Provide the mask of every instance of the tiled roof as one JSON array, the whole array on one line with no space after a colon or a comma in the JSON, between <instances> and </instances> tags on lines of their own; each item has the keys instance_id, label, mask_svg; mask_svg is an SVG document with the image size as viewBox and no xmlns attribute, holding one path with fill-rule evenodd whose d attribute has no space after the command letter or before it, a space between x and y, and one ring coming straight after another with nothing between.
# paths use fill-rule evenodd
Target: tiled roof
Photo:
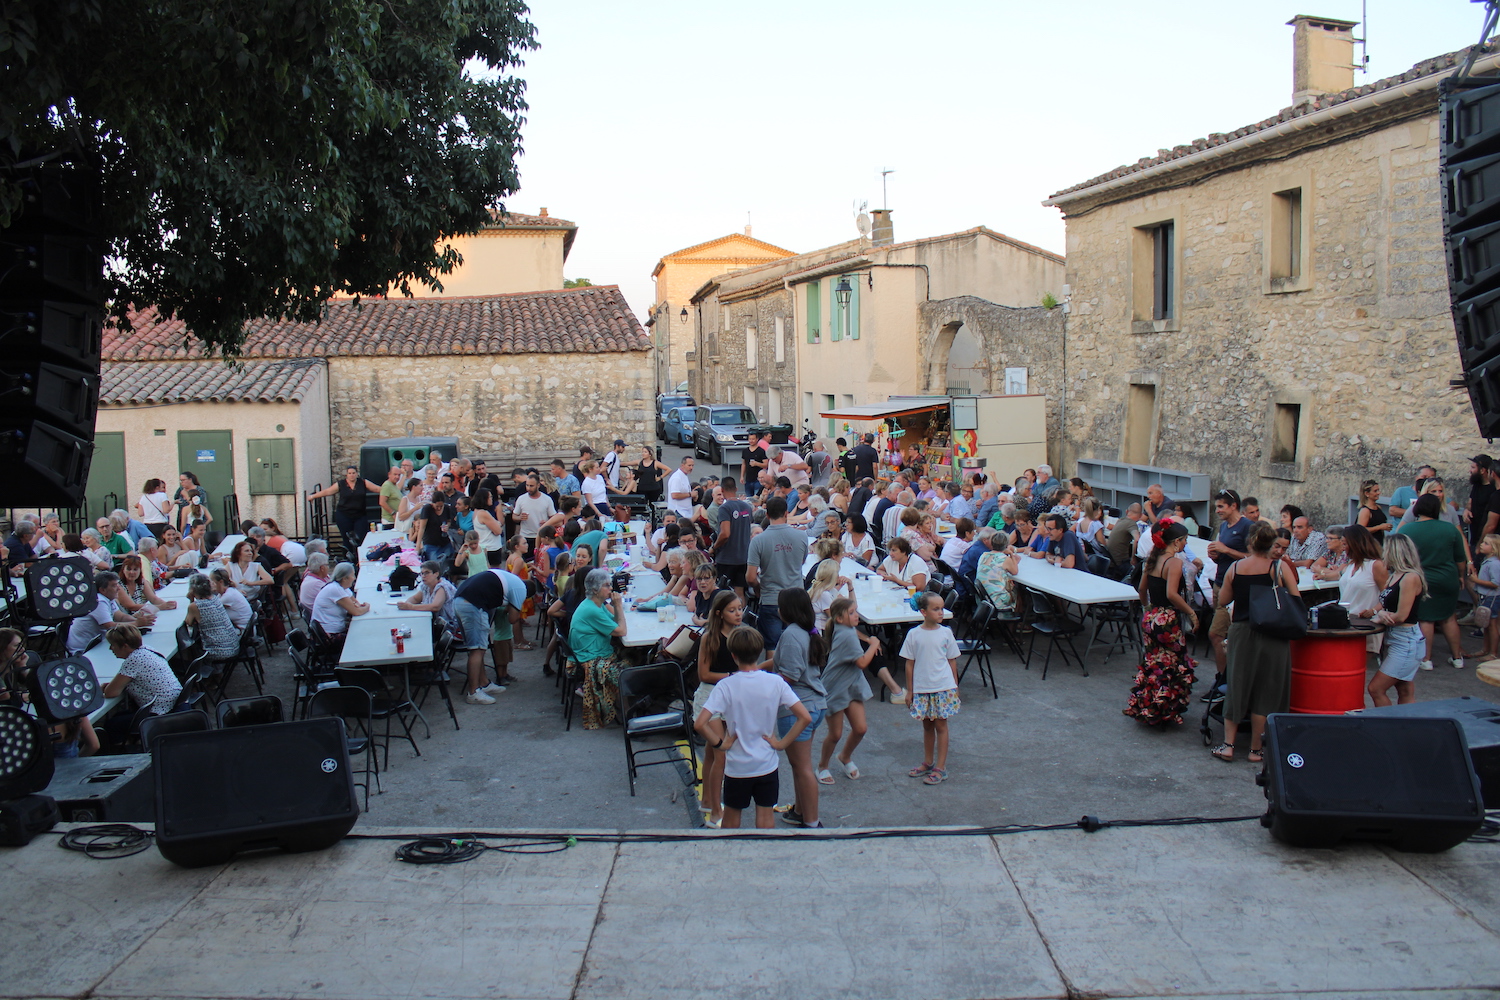
<instances>
[{"instance_id":1,"label":"tiled roof","mask_svg":"<svg viewBox=\"0 0 1500 1000\"><path fill-rule=\"evenodd\" d=\"M1331 94L1321 96L1301 105L1283 108L1277 115L1227 133L1211 133L1208 137L1196 139L1192 143L1159 150L1155 157L1144 157L1132 164L1119 166L1105 173L1054 193L1050 198L1063 197L1096 185L1148 169L1276 126L1282 123L1368 95L1393 88L1458 66L1468 54L1468 48L1419 62L1404 73Z\"/></svg>"},{"instance_id":2,"label":"tiled roof","mask_svg":"<svg viewBox=\"0 0 1500 1000\"><path fill-rule=\"evenodd\" d=\"M249 323L240 356L247 358L308 358L321 357L600 353L650 350L650 341L617 286L592 286L575 289L473 297L340 300L330 303L321 324L258 319ZM105 329L103 357L109 360L186 360L203 358L203 352L181 319L160 322L153 308L131 314L134 331L127 335L111 325Z\"/></svg>"},{"instance_id":3,"label":"tiled roof","mask_svg":"<svg viewBox=\"0 0 1500 1000\"><path fill-rule=\"evenodd\" d=\"M137 362L106 362L101 367L100 403L107 405L200 402L276 402L301 401L319 379L326 377L326 363L320 359L295 359L275 361L257 361L231 366L222 361Z\"/></svg>"},{"instance_id":4,"label":"tiled roof","mask_svg":"<svg viewBox=\"0 0 1500 1000\"><path fill-rule=\"evenodd\" d=\"M484 230L501 230L505 229L528 230L565 230L564 239L564 260L569 255L576 236L577 224L571 221L545 215L534 215L511 212L491 212L492 222L483 227Z\"/></svg>"}]
</instances>

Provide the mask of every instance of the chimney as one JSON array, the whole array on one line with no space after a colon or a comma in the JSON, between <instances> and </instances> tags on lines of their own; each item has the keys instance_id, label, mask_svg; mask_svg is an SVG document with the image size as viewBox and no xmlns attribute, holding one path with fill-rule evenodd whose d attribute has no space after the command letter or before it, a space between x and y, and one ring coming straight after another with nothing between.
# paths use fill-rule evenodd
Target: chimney
<instances>
[{"instance_id":1,"label":"chimney","mask_svg":"<svg viewBox=\"0 0 1500 1000\"><path fill-rule=\"evenodd\" d=\"M744 228L744 234L748 237L752 235L752 226L748 223Z\"/></svg>"},{"instance_id":2,"label":"chimney","mask_svg":"<svg viewBox=\"0 0 1500 1000\"><path fill-rule=\"evenodd\" d=\"M1353 29L1359 22L1347 21L1299 14L1286 24L1294 27L1293 106L1310 103L1320 96L1349 89L1354 86Z\"/></svg>"},{"instance_id":3,"label":"chimney","mask_svg":"<svg viewBox=\"0 0 1500 1000\"><path fill-rule=\"evenodd\" d=\"M891 217L892 211L888 209L876 209L872 211L873 221L871 240L873 245L878 246L892 245L894 241L893 227Z\"/></svg>"},{"instance_id":4,"label":"chimney","mask_svg":"<svg viewBox=\"0 0 1500 1000\"><path fill-rule=\"evenodd\" d=\"M544 218L549 218L548 208L544 206L539 209L539 217Z\"/></svg>"}]
</instances>

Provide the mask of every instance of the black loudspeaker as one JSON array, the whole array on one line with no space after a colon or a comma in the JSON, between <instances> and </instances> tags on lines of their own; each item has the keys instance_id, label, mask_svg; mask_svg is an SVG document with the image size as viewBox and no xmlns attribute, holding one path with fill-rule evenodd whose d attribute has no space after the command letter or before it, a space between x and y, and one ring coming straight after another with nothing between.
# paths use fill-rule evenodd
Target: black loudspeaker
<instances>
[{"instance_id":1,"label":"black loudspeaker","mask_svg":"<svg viewBox=\"0 0 1500 1000\"><path fill-rule=\"evenodd\" d=\"M0 461L17 474L0 480L0 505L78 506L82 502L92 455L98 397L104 297L104 243L97 231L97 177L93 170L56 162L35 169L21 179L22 203L10 226L0 232L0 331L6 363L0 374Z\"/></svg>"},{"instance_id":2,"label":"black loudspeaker","mask_svg":"<svg viewBox=\"0 0 1500 1000\"><path fill-rule=\"evenodd\" d=\"M1484 804L1487 809L1500 809L1500 705L1480 699L1465 696L1460 698L1415 703L1362 710L1359 715L1365 717L1428 718L1453 718L1462 726L1471 762L1479 779Z\"/></svg>"},{"instance_id":3,"label":"black loudspeaker","mask_svg":"<svg viewBox=\"0 0 1500 1000\"><path fill-rule=\"evenodd\" d=\"M53 777L44 794L56 801L61 822L92 823L151 823L155 821L155 788L151 771L153 758L149 753L56 759Z\"/></svg>"},{"instance_id":4,"label":"black loudspeaker","mask_svg":"<svg viewBox=\"0 0 1500 1000\"><path fill-rule=\"evenodd\" d=\"M226 862L241 852L271 849L302 851L327 848L345 837L359 816L342 719L324 718L266 725L164 735L154 743L153 766L156 789L156 840L162 856L179 865L193 867Z\"/></svg>"},{"instance_id":5,"label":"black loudspeaker","mask_svg":"<svg viewBox=\"0 0 1500 1000\"><path fill-rule=\"evenodd\" d=\"M1477 832L1485 817L1479 782L1471 763L1462 727L1455 718L1413 718L1276 714L1267 717L1265 770L1261 776L1269 806L1261 821L1279 841L1298 847L1331 847L1346 839L1386 842L1403 851L1435 852L1449 849Z\"/></svg>"},{"instance_id":6,"label":"black loudspeaker","mask_svg":"<svg viewBox=\"0 0 1500 1000\"><path fill-rule=\"evenodd\" d=\"M52 829L60 820L59 810L55 801L45 795L28 795L17 799L0 802L0 846L11 847L25 847L34 836Z\"/></svg>"}]
</instances>

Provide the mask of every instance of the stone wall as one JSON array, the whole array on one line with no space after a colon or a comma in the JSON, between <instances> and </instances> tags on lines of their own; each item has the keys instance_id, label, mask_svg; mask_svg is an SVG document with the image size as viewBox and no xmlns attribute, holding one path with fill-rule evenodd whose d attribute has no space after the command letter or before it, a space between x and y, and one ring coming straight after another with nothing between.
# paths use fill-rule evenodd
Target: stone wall
<instances>
[{"instance_id":1,"label":"stone wall","mask_svg":"<svg viewBox=\"0 0 1500 1000\"><path fill-rule=\"evenodd\" d=\"M722 299L723 289L710 295L702 304L706 322L711 313L714 317L714 335L719 357L720 396L712 401L734 403L746 402L746 388L753 392L753 405L759 419L796 424L797 420L796 347L791 340L793 323L792 294L777 284L757 295L726 302ZM755 329L756 368L748 367L746 328ZM781 363L775 360L776 320L782 321L783 350ZM780 414L771 413L771 393L779 392Z\"/></svg>"},{"instance_id":2,"label":"stone wall","mask_svg":"<svg viewBox=\"0 0 1500 1000\"><path fill-rule=\"evenodd\" d=\"M578 445L589 444L599 450L619 436L633 446L654 441L653 386L650 352L588 354L330 358L331 453L336 464L354 461L366 440L417 435L456 435L465 454L507 453L538 450L576 456Z\"/></svg>"},{"instance_id":3,"label":"stone wall","mask_svg":"<svg viewBox=\"0 0 1500 1000\"><path fill-rule=\"evenodd\" d=\"M1412 479L1415 466L1430 461L1451 484L1449 497L1466 498L1467 457L1484 450L1466 395L1447 386L1461 371L1447 297L1439 198L1438 123L1434 97L1430 110L1322 146L1289 152L1269 146L1258 161L1173 182L1179 186L1105 204L1067 203L1069 302L1062 474L1080 457L1115 459L1121 455L1131 382L1156 386L1153 464L1211 474L1215 489L1227 486L1258 497L1267 511L1292 501L1308 510L1316 525L1346 521L1347 500L1365 477L1380 480L1384 493ZM1151 332L1132 332L1131 231L1145 219L1175 218L1180 280L1177 323L1156 323ZM1293 182L1306 184L1305 291L1271 292L1265 258L1272 193ZM1303 447L1296 463L1272 463L1269 445L1277 402L1301 406Z\"/></svg>"}]
</instances>

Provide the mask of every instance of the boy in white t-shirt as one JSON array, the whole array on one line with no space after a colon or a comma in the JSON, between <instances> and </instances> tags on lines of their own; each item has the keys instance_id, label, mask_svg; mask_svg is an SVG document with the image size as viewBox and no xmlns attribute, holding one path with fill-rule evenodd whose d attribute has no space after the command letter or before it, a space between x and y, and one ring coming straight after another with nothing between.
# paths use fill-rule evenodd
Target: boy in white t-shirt
<instances>
[{"instance_id":1,"label":"boy in white t-shirt","mask_svg":"<svg viewBox=\"0 0 1500 1000\"><path fill-rule=\"evenodd\" d=\"M779 796L778 752L785 750L811 722L811 715L784 679L776 674L758 669L764 642L758 630L740 625L724 640L738 670L715 685L694 725L710 746L725 754L722 829L739 829L742 812L754 801L756 808L756 828L774 829L776 804ZM784 738L775 737L777 717L783 707L790 709L795 719Z\"/></svg>"},{"instance_id":2,"label":"boy in white t-shirt","mask_svg":"<svg viewBox=\"0 0 1500 1000\"><path fill-rule=\"evenodd\" d=\"M924 762L908 771L910 776L922 778L925 784L934 785L947 780L946 763L949 745L948 720L960 710L957 661L960 651L951 629L943 625L944 603L942 596L931 592L921 594L922 624L907 633L899 655L906 663L906 700L912 716L923 721Z\"/></svg>"}]
</instances>

